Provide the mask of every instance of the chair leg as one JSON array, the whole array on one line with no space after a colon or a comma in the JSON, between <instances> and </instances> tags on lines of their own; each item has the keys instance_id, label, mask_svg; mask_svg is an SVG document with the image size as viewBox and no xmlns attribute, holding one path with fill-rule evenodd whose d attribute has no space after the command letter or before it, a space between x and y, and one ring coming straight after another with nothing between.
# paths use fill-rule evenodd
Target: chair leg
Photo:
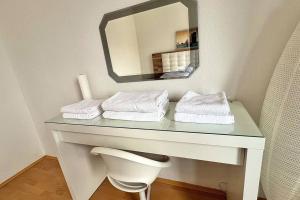
<instances>
[{"instance_id":1,"label":"chair leg","mask_svg":"<svg viewBox=\"0 0 300 200\"><path fill-rule=\"evenodd\" d=\"M145 191L143 191L139 192L139 194L140 200L148 200L146 198Z\"/></svg>"},{"instance_id":2,"label":"chair leg","mask_svg":"<svg viewBox=\"0 0 300 200\"><path fill-rule=\"evenodd\" d=\"M147 191L147 200L150 200L151 186L152 185L149 185Z\"/></svg>"}]
</instances>

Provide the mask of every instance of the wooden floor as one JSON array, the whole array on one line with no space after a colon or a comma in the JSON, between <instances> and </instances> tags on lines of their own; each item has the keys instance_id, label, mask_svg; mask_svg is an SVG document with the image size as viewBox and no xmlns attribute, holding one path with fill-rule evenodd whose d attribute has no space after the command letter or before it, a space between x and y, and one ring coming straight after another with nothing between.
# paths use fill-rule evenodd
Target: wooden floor
<instances>
[{"instance_id":1,"label":"wooden floor","mask_svg":"<svg viewBox=\"0 0 300 200\"><path fill-rule=\"evenodd\" d=\"M28 170L11 181L0 189L0 200L69 200L71 197L61 170L56 159L50 158L43 158L42 160ZM225 194L221 191L200 188L196 186L188 185L179 183L175 184L159 178L152 186L151 196L151 200L225 200ZM103 184L98 188L91 198L91 200L138 200L138 195L123 192L115 189L106 179Z\"/></svg>"}]
</instances>

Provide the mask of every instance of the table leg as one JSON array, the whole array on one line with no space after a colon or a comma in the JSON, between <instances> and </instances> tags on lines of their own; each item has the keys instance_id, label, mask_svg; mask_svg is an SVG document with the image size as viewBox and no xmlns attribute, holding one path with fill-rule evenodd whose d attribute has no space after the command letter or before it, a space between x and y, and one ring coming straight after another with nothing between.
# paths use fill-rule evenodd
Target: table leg
<instances>
[{"instance_id":1,"label":"table leg","mask_svg":"<svg viewBox=\"0 0 300 200\"><path fill-rule=\"evenodd\" d=\"M259 149L247 149L246 155L245 172L244 183L243 196L243 200L257 200L259 186L260 176L262 161L263 154L263 150Z\"/></svg>"},{"instance_id":2,"label":"table leg","mask_svg":"<svg viewBox=\"0 0 300 200\"><path fill-rule=\"evenodd\" d=\"M61 167L73 200L88 200L95 191L100 185L106 176L106 169L104 164L102 160L99 156L95 156L90 154L91 146L76 144L69 143L65 143L61 138L61 132L57 131L52 131L57 148L58 159Z\"/></svg>"}]
</instances>

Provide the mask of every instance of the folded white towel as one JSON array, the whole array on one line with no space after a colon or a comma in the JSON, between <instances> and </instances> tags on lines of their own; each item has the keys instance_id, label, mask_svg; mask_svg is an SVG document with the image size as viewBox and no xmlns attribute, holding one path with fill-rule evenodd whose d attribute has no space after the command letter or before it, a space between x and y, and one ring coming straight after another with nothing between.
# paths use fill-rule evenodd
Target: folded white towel
<instances>
[{"instance_id":1,"label":"folded white towel","mask_svg":"<svg viewBox=\"0 0 300 200\"><path fill-rule=\"evenodd\" d=\"M96 112L88 113L83 113L79 114L73 113L63 113L63 118L76 119L92 119L97 117L101 115L101 112L99 111L94 111Z\"/></svg>"},{"instance_id":2,"label":"folded white towel","mask_svg":"<svg viewBox=\"0 0 300 200\"><path fill-rule=\"evenodd\" d=\"M112 119L124 120L137 121L161 121L166 113L167 112L169 103L167 102L166 102L163 109L160 111L150 113L132 112L122 112L110 111L106 111L103 113L103 117L105 118Z\"/></svg>"},{"instance_id":3,"label":"folded white towel","mask_svg":"<svg viewBox=\"0 0 300 200\"><path fill-rule=\"evenodd\" d=\"M229 115L230 113L230 109L226 96L224 92L222 92L215 94L199 94L192 91L188 91L180 100L177 104L175 110L180 113L185 113L203 115Z\"/></svg>"},{"instance_id":4,"label":"folded white towel","mask_svg":"<svg viewBox=\"0 0 300 200\"><path fill-rule=\"evenodd\" d=\"M174 117L175 121L184 122L198 123L215 124L233 124L234 122L234 116L231 114L222 116L210 115L200 115L194 114L180 113L176 112Z\"/></svg>"},{"instance_id":5,"label":"folded white towel","mask_svg":"<svg viewBox=\"0 0 300 200\"><path fill-rule=\"evenodd\" d=\"M120 112L110 111L106 111L103 113L103 117L109 119L127 120L132 121L160 121L163 117L165 114L161 112L162 113L148 113L130 112Z\"/></svg>"},{"instance_id":6,"label":"folded white towel","mask_svg":"<svg viewBox=\"0 0 300 200\"><path fill-rule=\"evenodd\" d=\"M103 101L104 100L97 100L87 99L89 100L84 100L77 103L76 103L62 107L61 110L62 113L66 113L83 114L87 114L91 113L100 112L101 110L100 106Z\"/></svg>"},{"instance_id":7,"label":"folded white towel","mask_svg":"<svg viewBox=\"0 0 300 200\"><path fill-rule=\"evenodd\" d=\"M103 102L102 107L105 111L127 112L141 112L145 113L150 112L148 113L161 111L163 108L163 104L168 98L168 92L165 90L161 91L154 91L132 92L119 92L114 95L110 98Z\"/></svg>"}]
</instances>

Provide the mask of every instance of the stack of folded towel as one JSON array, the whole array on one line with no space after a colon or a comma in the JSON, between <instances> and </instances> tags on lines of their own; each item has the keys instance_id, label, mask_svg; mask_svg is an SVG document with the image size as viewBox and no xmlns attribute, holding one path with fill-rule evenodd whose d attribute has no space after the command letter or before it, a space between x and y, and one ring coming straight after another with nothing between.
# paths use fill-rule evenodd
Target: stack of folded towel
<instances>
[{"instance_id":1,"label":"stack of folded towel","mask_svg":"<svg viewBox=\"0 0 300 200\"><path fill-rule=\"evenodd\" d=\"M175 110L176 112L174 117L175 121L186 122L200 123L221 124L234 124L234 116L231 114L230 109L225 93L221 92L216 94L199 94L192 91L188 91L181 99L177 104Z\"/></svg>"},{"instance_id":2,"label":"stack of folded towel","mask_svg":"<svg viewBox=\"0 0 300 200\"><path fill-rule=\"evenodd\" d=\"M114 95L110 98L103 102L102 107L104 111L103 116L104 118L125 120L140 121L159 121L165 116L169 104L168 93L165 89L164 91L155 91L133 92L119 92Z\"/></svg>"},{"instance_id":3,"label":"stack of folded towel","mask_svg":"<svg viewBox=\"0 0 300 200\"><path fill-rule=\"evenodd\" d=\"M61 112L63 113L63 118L80 119L92 119L101 115L102 111L101 110L101 100L96 100L88 99L86 100L80 101L80 102L65 106L61 108Z\"/></svg>"}]
</instances>

